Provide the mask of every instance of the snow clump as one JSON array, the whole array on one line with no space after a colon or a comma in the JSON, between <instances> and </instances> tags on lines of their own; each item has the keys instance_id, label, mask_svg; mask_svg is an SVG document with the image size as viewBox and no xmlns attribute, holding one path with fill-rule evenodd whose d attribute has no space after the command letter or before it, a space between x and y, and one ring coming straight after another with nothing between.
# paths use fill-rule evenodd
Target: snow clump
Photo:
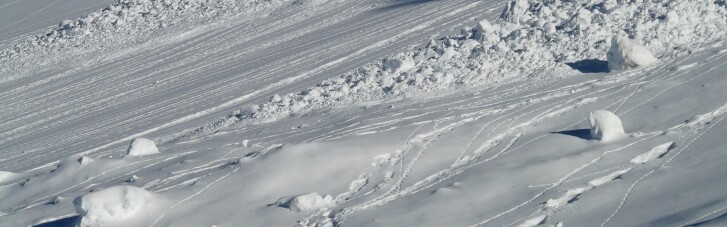
<instances>
[{"instance_id":1,"label":"snow clump","mask_svg":"<svg viewBox=\"0 0 727 227\"><path fill-rule=\"evenodd\" d=\"M314 211L331 207L336 204L335 203L330 195L323 197L316 193L311 193L302 195L294 196L287 196L279 199L275 204L277 206L287 208L292 211L297 212L303 212Z\"/></svg>"},{"instance_id":2,"label":"snow clump","mask_svg":"<svg viewBox=\"0 0 727 227\"><path fill-rule=\"evenodd\" d=\"M158 195L140 188L129 186L116 186L88 194L77 198L74 202L75 208L81 218L78 226L84 227L107 226L131 226L140 224L149 217L150 211L158 209L161 204L161 200Z\"/></svg>"},{"instance_id":3,"label":"snow clump","mask_svg":"<svg viewBox=\"0 0 727 227\"><path fill-rule=\"evenodd\" d=\"M658 60L648 49L633 42L627 38L622 36L616 35L611 39L611 47L607 53L608 67L612 70L621 70L635 68L642 66L646 66L654 64L658 62Z\"/></svg>"},{"instance_id":4,"label":"snow clump","mask_svg":"<svg viewBox=\"0 0 727 227\"><path fill-rule=\"evenodd\" d=\"M607 142L622 138L626 135L623 128L621 120L613 113L609 111L603 110L597 110L590 113L589 117L590 129L591 138L600 140L604 142Z\"/></svg>"},{"instance_id":5,"label":"snow clump","mask_svg":"<svg viewBox=\"0 0 727 227\"><path fill-rule=\"evenodd\" d=\"M150 155L159 153L159 151L153 140L148 139L144 138L135 138L131 143L127 151L127 155L130 156L139 156Z\"/></svg>"}]
</instances>

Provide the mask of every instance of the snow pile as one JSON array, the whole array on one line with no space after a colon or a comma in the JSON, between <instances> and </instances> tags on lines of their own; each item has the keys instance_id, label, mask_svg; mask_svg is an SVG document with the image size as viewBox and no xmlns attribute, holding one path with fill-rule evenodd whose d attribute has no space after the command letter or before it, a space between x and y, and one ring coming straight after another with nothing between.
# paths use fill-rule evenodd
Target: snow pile
<instances>
[{"instance_id":1,"label":"snow pile","mask_svg":"<svg viewBox=\"0 0 727 227\"><path fill-rule=\"evenodd\" d=\"M149 218L150 211L156 210L162 201L157 195L140 188L129 186L117 186L91 193L78 198L74 202L76 211L80 214L81 218L79 226L85 227L98 226L129 226L141 224L141 221Z\"/></svg>"},{"instance_id":2,"label":"snow pile","mask_svg":"<svg viewBox=\"0 0 727 227\"><path fill-rule=\"evenodd\" d=\"M590 129L591 138L600 140L604 142L612 141L621 138L625 137L625 133L622 124L621 120L616 115L609 111L603 110L597 110L590 113L589 117Z\"/></svg>"},{"instance_id":3,"label":"snow pile","mask_svg":"<svg viewBox=\"0 0 727 227\"><path fill-rule=\"evenodd\" d=\"M159 151L157 147L154 142L154 141L144 138L135 138L131 143L128 149L127 150L127 155L130 156L141 156L155 154L159 153Z\"/></svg>"},{"instance_id":4,"label":"snow pile","mask_svg":"<svg viewBox=\"0 0 727 227\"><path fill-rule=\"evenodd\" d=\"M311 88L295 93L273 96L269 102L260 105L248 106L212 124L225 125L241 119L260 118L269 120L327 106L399 96L414 96L418 93L448 90L459 87L469 87L489 83L551 75L557 70L563 74L574 73L563 63L586 59L604 59L613 34L627 35L634 38L659 54L667 54L668 50L678 49L686 51L725 37L723 29L727 24L727 8L711 1L697 2L682 0L660 1L620 1L612 0L564 1L513 0L503 12L502 18L494 23L482 20L474 29L466 28L458 35L431 40L426 47L397 54L369 64L335 78L328 79ZM652 62L646 54L633 54L642 49L632 44L625 54L638 57L626 59L641 65ZM678 51L672 54L682 54Z\"/></svg>"},{"instance_id":5,"label":"snow pile","mask_svg":"<svg viewBox=\"0 0 727 227\"><path fill-rule=\"evenodd\" d=\"M311 193L302 195L294 196L287 196L279 199L275 204L277 206L287 208L292 211L297 212L305 212L314 211L331 207L336 204L335 203L330 195L323 197L316 193Z\"/></svg>"},{"instance_id":6,"label":"snow pile","mask_svg":"<svg viewBox=\"0 0 727 227\"><path fill-rule=\"evenodd\" d=\"M723 27L727 27L727 6L710 1L705 2L682 0L656 1L589 0L567 1L512 0L503 11L501 19L493 22L482 21L474 28L463 28L459 34L430 41L425 47L400 53L368 64L339 76L324 80L315 86L296 93L274 95L267 103L246 106L227 116L175 138L199 134L242 121L246 123L274 121L279 118L337 105L347 105L374 100L419 97L422 92L430 95L459 89L523 79L538 79L549 76L562 76L576 73L564 63L588 59L605 59L613 35L628 36L660 56L682 55L712 42L726 39ZM643 63L643 55L638 62Z\"/></svg>"},{"instance_id":7,"label":"snow pile","mask_svg":"<svg viewBox=\"0 0 727 227\"><path fill-rule=\"evenodd\" d=\"M263 10L273 9L286 4L291 4L291 0L169 0L119 0L118 2L79 18L72 20L63 20L58 27L51 30L44 34L29 38L26 42L18 44L6 50L0 51L0 69L0 81L15 79L19 75L7 75L11 72L17 73L19 67L31 71L34 65L28 62L68 59L67 55L73 53L86 54L90 51L104 49L108 51L125 48L131 45L148 41L144 34L171 26L176 27L181 32L185 32L201 23L218 23L227 19L233 19L237 16L253 14ZM15 67L8 67L12 64L20 64ZM49 56L60 56L53 59Z\"/></svg>"},{"instance_id":8,"label":"snow pile","mask_svg":"<svg viewBox=\"0 0 727 227\"><path fill-rule=\"evenodd\" d=\"M611 46L607 54L608 65L610 70L621 70L634 68L642 66L646 66L657 63L658 59L651 54L645 47L641 46L622 36L616 35L611 39Z\"/></svg>"}]
</instances>

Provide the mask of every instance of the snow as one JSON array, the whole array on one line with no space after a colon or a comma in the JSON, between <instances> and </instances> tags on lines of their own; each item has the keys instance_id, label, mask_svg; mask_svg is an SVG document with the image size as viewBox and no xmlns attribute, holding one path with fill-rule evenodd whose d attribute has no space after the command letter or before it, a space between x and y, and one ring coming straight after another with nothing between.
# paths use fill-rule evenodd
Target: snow
<instances>
[{"instance_id":1,"label":"snow","mask_svg":"<svg viewBox=\"0 0 727 227\"><path fill-rule=\"evenodd\" d=\"M599 140L603 142L609 142L620 139L626 136L623 127L622 123L618 116L611 112L606 110L597 110L590 113L588 118L590 125L590 132L591 138Z\"/></svg>"},{"instance_id":2,"label":"snow","mask_svg":"<svg viewBox=\"0 0 727 227\"><path fill-rule=\"evenodd\" d=\"M0 114L0 169L0 189L0 226L62 225L76 222L83 226L564 226L681 226L722 223L727 207L724 191L727 104L725 98L727 62L727 9L723 1L616 1L612 0L560 1L517 0L507 1L335 1L123 0L104 8L75 7L86 12L45 23L49 30L1 35L10 39L0 52L0 106L6 107ZM21 1L4 3L0 8L36 11ZM14 18L0 28L27 28L23 18Z\"/></svg>"},{"instance_id":3,"label":"snow","mask_svg":"<svg viewBox=\"0 0 727 227\"><path fill-rule=\"evenodd\" d=\"M12 181L17 179L19 175L19 174L11 172L4 171L0 171L0 185L5 184Z\"/></svg>"},{"instance_id":4,"label":"snow","mask_svg":"<svg viewBox=\"0 0 727 227\"><path fill-rule=\"evenodd\" d=\"M126 154L129 156L142 156L155 154L159 153L159 151L156 145L152 140L144 138L135 138L130 144Z\"/></svg>"},{"instance_id":5,"label":"snow","mask_svg":"<svg viewBox=\"0 0 727 227\"><path fill-rule=\"evenodd\" d=\"M139 219L145 218L159 206L161 202L159 196L143 189L131 186L116 186L88 194L78 198L74 202L76 211L80 214L80 222L78 226L86 227L107 226L126 226L139 224Z\"/></svg>"},{"instance_id":6,"label":"snow","mask_svg":"<svg viewBox=\"0 0 727 227\"><path fill-rule=\"evenodd\" d=\"M660 145L653 148L647 152L639 155L631 159L630 162L636 164L641 164L658 159L664 155L670 150L674 148L674 144L673 142L669 142Z\"/></svg>"},{"instance_id":7,"label":"snow","mask_svg":"<svg viewBox=\"0 0 727 227\"><path fill-rule=\"evenodd\" d=\"M322 197L317 193L311 193L300 195L280 198L275 204L280 207L283 207L295 212L309 212L327 208L333 206L334 204L333 198L329 195Z\"/></svg>"},{"instance_id":8,"label":"snow","mask_svg":"<svg viewBox=\"0 0 727 227\"><path fill-rule=\"evenodd\" d=\"M611 40L611 46L607 54L607 58L609 69L614 70L621 70L647 66L657 63L658 59L647 49L641 45L637 44L625 37L616 34Z\"/></svg>"}]
</instances>

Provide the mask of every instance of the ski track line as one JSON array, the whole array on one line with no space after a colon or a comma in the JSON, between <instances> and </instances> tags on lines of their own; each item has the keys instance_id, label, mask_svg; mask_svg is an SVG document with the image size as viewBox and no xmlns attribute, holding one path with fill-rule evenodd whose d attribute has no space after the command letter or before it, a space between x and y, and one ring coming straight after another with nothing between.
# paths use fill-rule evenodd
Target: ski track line
<instances>
[{"instance_id":1,"label":"ski track line","mask_svg":"<svg viewBox=\"0 0 727 227\"><path fill-rule=\"evenodd\" d=\"M163 128L195 118L208 112L213 112L219 108L210 109L182 118L161 126L136 134L132 135L131 137L135 137L153 132L159 129ZM414 31L422 29L426 26L421 25L420 26L410 29L408 33L414 32ZM360 52L382 45L387 42L379 42L379 45L374 45L357 52ZM335 61L323 66L324 67L328 67L328 66L337 64L337 61ZM221 105L223 108L229 106L230 102ZM288 78L289 82L284 84L292 83L294 78ZM448 13L448 15L452 15L460 11L456 11ZM93 152L100 149L96 148L88 151L89 152ZM102 149L111 145L108 144L99 148ZM307 77L307 75L305 74L297 77ZM237 102L235 99L231 102ZM398 35L403 37L403 34ZM251 96L250 94L245 97ZM128 137L124 139L126 139L131 138ZM116 141L117 144L120 141ZM272 90L270 89L264 89L267 90ZM384 41L391 40L388 39ZM281 82L286 82L285 80ZM257 93L262 93L258 91ZM395 38L399 36L395 36ZM116 143L112 143L112 145Z\"/></svg>"},{"instance_id":2,"label":"ski track line","mask_svg":"<svg viewBox=\"0 0 727 227\"><path fill-rule=\"evenodd\" d=\"M582 170L596 163L608 154L628 148L637 144L652 137L649 137L633 142L621 147L603 152L601 155L573 170L560 179L558 182L543 190L534 196L530 199L511 208L503 212L502 212L471 226L480 226L485 224L495 219L507 214L520 208L534 201L540 197L548 191L554 188L559 186L568 179Z\"/></svg>"},{"instance_id":3,"label":"ski track line","mask_svg":"<svg viewBox=\"0 0 727 227\"><path fill-rule=\"evenodd\" d=\"M664 89L652 97L633 107L628 109L621 114L625 114L633 110L637 107L649 102L663 94L673 88L687 83L697 78L698 78L708 74L707 73L713 70L726 64L724 61L723 63L713 67L711 67L705 71L695 76L693 76L686 80L677 84L675 84L671 86ZM686 72L682 74L675 77L677 78L672 78L670 79L675 79L682 76L687 75L687 72ZM692 68L689 72L694 69L696 68ZM720 58L718 58L713 59L716 60Z\"/></svg>"},{"instance_id":4,"label":"ski track line","mask_svg":"<svg viewBox=\"0 0 727 227\"><path fill-rule=\"evenodd\" d=\"M193 198L207 190L209 188L216 183L234 173L241 168L236 166L233 170L212 182L197 192L176 203L173 205L163 213L150 225L148 226L152 227L167 215L167 213L183 203Z\"/></svg>"},{"instance_id":5,"label":"ski track line","mask_svg":"<svg viewBox=\"0 0 727 227\"><path fill-rule=\"evenodd\" d=\"M472 226L478 226L495 219L498 217L513 211L533 201L544 194L545 192L562 184L569 181L567 180L572 176L589 166L596 162L593 162L575 172L573 172L560 180L558 182L546 185L551 187L545 189L539 194L534 197L530 200L515 207L505 212L499 214L494 217L484 221L478 224ZM484 160L475 163L468 167L467 169L480 164L490 161L502 155L505 155L535 141L551 134L550 133L546 133L530 140L518 146L511 150L503 150L494 156ZM609 153L623 149L642 141L646 139L641 140L636 142L627 146L627 147L618 148L614 150L604 152L601 156L597 158L597 162L599 160ZM572 127L582 122L583 120L574 123L557 131L562 131ZM535 118L542 117L546 117L553 114L548 112L544 112L545 116L541 114ZM613 94L617 94L619 90L617 90L609 94L597 97L605 97L609 96ZM582 100L582 96L581 98L573 99L570 101ZM613 103L607 107L607 108L616 104L617 103ZM577 103L573 106L577 106L581 103ZM600 91L608 90L609 89L604 89ZM460 171L461 172L467 170L465 169Z\"/></svg>"},{"instance_id":6,"label":"ski track line","mask_svg":"<svg viewBox=\"0 0 727 227\"><path fill-rule=\"evenodd\" d=\"M335 216L335 222L339 224L339 225L343 223L347 217L359 210L367 209L367 207L381 205L400 197L414 193L429 187L450 177L456 175L473 166L484 162L478 162L473 165L465 166L465 168L460 167L459 169L450 169L441 171L423 180L416 183L405 190L396 194L387 196L385 195L378 197L369 202L352 207L347 208ZM507 136L513 132L506 132L497 137ZM489 161L499 156L496 155L485 161ZM582 97L571 99L574 100L581 100ZM550 100L545 98L540 101ZM550 98L550 99L559 97L558 96ZM545 119L537 119L541 121ZM506 151L504 149L501 153ZM566 94L560 95L565 96Z\"/></svg>"},{"instance_id":7,"label":"ski track line","mask_svg":"<svg viewBox=\"0 0 727 227\"><path fill-rule=\"evenodd\" d=\"M678 226L691 226L698 223L697 222L697 221L722 211L726 209L727 209L727 206L723 207L708 213L702 216L695 219L684 224Z\"/></svg>"},{"instance_id":8,"label":"ski track line","mask_svg":"<svg viewBox=\"0 0 727 227\"><path fill-rule=\"evenodd\" d=\"M411 192L404 194L409 194L417 192L424 189L428 187L452 176L460 173L465 170L474 165L462 169L453 174L449 175L441 175L445 173L443 172L448 172L447 170L441 171L437 174L433 175L422 181L418 182L409 188ZM336 222L340 224L340 223L344 222L347 217L351 215L355 211L350 209L361 209L354 207L350 207L341 212L341 216L336 215ZM381 198L381 196L373 200L387 200L389 201L405 195L401 193L396 194L387 197ZM434 182L417 189L416 188L412 189L413 187L417 187L425 181L432 177L436 177L435 178ZM555 95L555 97L545 98L540 99L540 101L544 101L563 96L568 94L563 94L561 95ZM474 163L475 165L483 163L498 157L496 154L495 156L488 159L483 162ZM618 86L618 84L607 88L599 90L598 92L605 91ZM378 201L380 202L373 201L371 205L379 203L388 203L385 201ZM583 96L578 98L570 99L574 101L582 100ZM363 206L365 207L370 205L362 204L358 206ZM585 86L591 83L584 83ZM618 90L611 93L612 94L616 93ZM501 153L506 151L508 150L502 150ZM553 92L557 94L559 92ZM391 198L395 196L396 198ZM451 168L449 171L452 171ZM544 119L539 119L542 120ZM504 133L507 134L509 133ZM503 136L498 136L501 137ZM367 208L362 208L365 209Z\"/></svg>"},{"instance_id":9,"label":"ski track line","mask_svg":"<svg viewBox=\"0 0 727 227\"><path fill-rule=\"evenodd\" d=\"M630 194L639 183L646 178L656 171L662 168L668 164L681 153L689 147L693 143L712 128L727 117L723 117L715 122L704 130L698 134L689 142L678 151L671 157L663 163L658 167L648 172L640 178L633 183L628 189L622 200L619 205L614 211L600 226L602 227L606 225L613 218L617 215L625 204Z\"/></svg>"}]
</instances>

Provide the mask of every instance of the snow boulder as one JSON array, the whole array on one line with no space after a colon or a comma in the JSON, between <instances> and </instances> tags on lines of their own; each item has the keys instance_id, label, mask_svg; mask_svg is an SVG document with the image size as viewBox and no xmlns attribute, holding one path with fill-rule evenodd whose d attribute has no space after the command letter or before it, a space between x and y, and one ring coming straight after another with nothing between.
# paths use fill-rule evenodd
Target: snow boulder
<instances>
[{"instance_id":1,"label":"snow boulder","mask_svg":"<svg viewBox=\"0 0 727 227\"><path fill-rule=\"evenodd\" d=\"M131 143L127 151L127 155L132 156L141 156L155 154L159 153L158 149L153 141L145 138L135 138Z\"/></svg>"},{"instance_id":2,"label":"snow boulder","mask_svg":"<svg viewBox=\"0 0 727 227\"><path fill-rule=\"evenodd\" d=\"M617 35L611 39L611 46L607 53L608 68L612 70L621 70L634 68L642 66L647 66L658 62L658 60L649 50L625 37Z\"/></svg>"},{"instance_id":3,"label":"snow boulder","mask_svg":"<svg viewBox=\"0 0 727 227\"><path fill-rule=\"evenodd\" d=\"M330 195L323 197L316 193L311 193L302 195L294 196L288 196L280 198L275 204L276 206L281 207L287 208L292 211L297 212L305 212L319 210L324 208L328 208L336 204L335 203Z\"/></svg>"},{"instance_id":4,"label":"snow boulder","mask_svg":"<svg viewBox=\"0 0 727 227\"><path fill-rule=\"evenodd\" d=\"M618 116L613 113L609 111L603 110L597 110L590 113L589 117L590 129L591 138L600 140L604 142L612 141L626 136L623 128L622 123Z\"/></svg>"},{"instance_id":5,"label":"snow boulder","mask_svg":"<svg viewBox=\"0 0 727 227\"><path fill-rule=\"evenodd\" d=\"M155 216L149 215L157 212L162 204L162 201L157 194L145 190L140 188L129 186L116 186L87 194L74 200L74 205L76 210L80 215L80 223L77 225L83 227L108 226L138 226L144 224Z\"/></svg>"}]
</instances>

